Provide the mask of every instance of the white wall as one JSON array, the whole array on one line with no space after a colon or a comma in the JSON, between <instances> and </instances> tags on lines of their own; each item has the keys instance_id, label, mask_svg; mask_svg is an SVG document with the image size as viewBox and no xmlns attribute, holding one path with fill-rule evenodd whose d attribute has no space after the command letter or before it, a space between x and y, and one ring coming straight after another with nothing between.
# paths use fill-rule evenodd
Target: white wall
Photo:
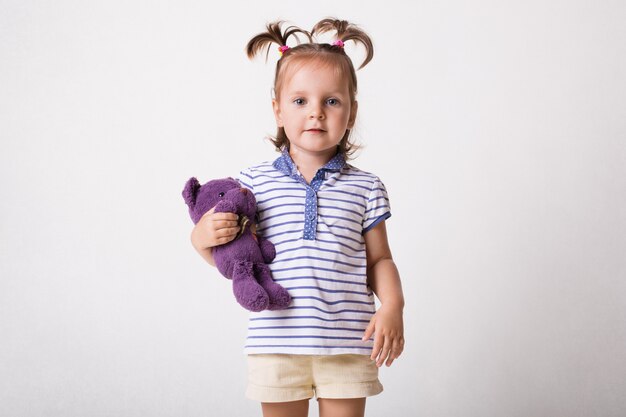
<instances>
[{"instance_id":1,"label":"white wall","mask_svg":"<svg viewBox=\"0 0 626 417\"><path fill-rule=\"evenodd\" d=\"M240 168L277 156L262 136L275 130L268 97L277 53L270 54L270 62L246 60L243 45L269 21L282 17L308 29L319 19L333 14L361 24L375 40L375 60L360 72L358 136L366 147L353 164L380 175L390 191L393 215L388 224L393 253L402 275L407 304L405 314L407 346L403 357L380 373L386 392L368 400L368 415L445 417L556 416L622 416L626 414L626 159L625 5L619 1L437 1L364 3L360 1L277 2L139 1L1 1L0 9L0 416L260 416L260 405L244 399L246 312L233 301L229 283L203 261L190 246L191 222L180 194L186 179L236 175Z\"/></svg>"}]
</instances>

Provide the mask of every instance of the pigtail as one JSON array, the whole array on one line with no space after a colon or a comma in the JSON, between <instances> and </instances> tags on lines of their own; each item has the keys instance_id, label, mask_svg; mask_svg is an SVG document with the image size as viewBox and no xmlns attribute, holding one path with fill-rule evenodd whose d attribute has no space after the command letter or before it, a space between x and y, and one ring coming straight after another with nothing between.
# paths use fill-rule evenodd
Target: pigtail
<instances>
[{"instance_id":1,"label":"pigtail","mask_svg":"<svg viewBox=\"0 0 626 417\"><path fill-rule=\"evenodd\" d=\"M247 56L251 59L255 57L260 52L266 47L266 61L268 57L271 44L276 43L279 47L283 47L287 45L287 41L291 36L295 36L296 40L300 43L300 39L297 34L301 34L305 36L310 43L312 41L310 33L295 26L289 26L283 31L281 28L284 22L282 21L277 21L266 24L267 31L254 36L248 43L246 47Z\"/></svg>"},{"instance_id":2,"label":"pigtail","mask_svg":"<svg viewBox=\"0 0 626 417\"><path fill-rule=\"evenodd\" d=\"M331 18L326 18L316 24L310 33L313 36L323 33L332 31L336 31L337 40L344 42L351 40L356 43L360 42L365 48L366 52L366 56L362 64L357 69L361 69L371 61L373 57L373 44L371 38L357 26L348 22L348 21Z\"/></svg>"}]
</instances>

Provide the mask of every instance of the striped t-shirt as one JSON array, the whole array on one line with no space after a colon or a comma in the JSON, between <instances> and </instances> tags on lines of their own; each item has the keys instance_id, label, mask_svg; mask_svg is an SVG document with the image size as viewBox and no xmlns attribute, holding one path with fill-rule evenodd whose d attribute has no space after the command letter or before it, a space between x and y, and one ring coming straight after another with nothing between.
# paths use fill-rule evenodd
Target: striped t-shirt
<instances>
[{"instance_id":1,"label":"striped t-shirt","mask_svg":"<svg viewBox=\"0 0 626 417\"><path fill-rule=\"evenodd\" d=\"M365 244L363 234L391 215L386 189L378 177L349 165L339 153L317 172L308 185L288 154L285 150L276 161L263 163L240 171L239 182L254 193L258 206L257 234L270 240L276 247L276 257L269 266L275 281L287 289L292 297L291 305L285 310L250 312L248 334L244 350L246 354L274 353L327 355L336 354L371 354L373 339L362 341L363 334L375 311L374 293L367 284Z\"/></svg>"}]
</instances>

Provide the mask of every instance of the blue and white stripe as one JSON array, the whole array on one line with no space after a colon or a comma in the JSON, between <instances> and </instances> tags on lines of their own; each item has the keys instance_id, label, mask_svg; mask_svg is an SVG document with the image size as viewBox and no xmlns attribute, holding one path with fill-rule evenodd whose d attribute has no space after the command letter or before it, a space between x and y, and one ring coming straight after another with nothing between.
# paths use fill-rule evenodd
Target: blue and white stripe
<instances>
[{"instance_id":1,"label":"blue and white stripe","mask_svg":"<svg viewBox=\"0 0 626 417\"><path fill-rule=\"evenodd\" d=\"M254 192L258 205L258 233L272 241L276 248L276 258L270 265L274 279L289 291L293 301L286 310L251 312L247 340L244 350L245 354L268 353L313 354L319 355L352 353L369 354L373 345L373 340L361 341L365 329L375 311L374 295L367 284L365 243L362 235L380 222L390 217L390 207L386 189L378 177L349 165L339 153L315 174L309 185L299 173L286 150L275 162L266 162L240 171L239 182Z\"/></svg>"}]
</instances>

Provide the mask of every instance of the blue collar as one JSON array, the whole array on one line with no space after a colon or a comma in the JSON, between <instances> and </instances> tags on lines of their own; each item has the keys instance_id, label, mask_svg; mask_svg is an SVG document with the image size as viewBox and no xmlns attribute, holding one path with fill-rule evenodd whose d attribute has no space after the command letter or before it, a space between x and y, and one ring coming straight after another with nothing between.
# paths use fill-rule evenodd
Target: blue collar
<instances>
[{"instance_id":1,"label":"blue collar","mask_svg":"<svg viewBox=\"0 0 626 417\"><path fill-rule=\"evenodd\" d=\"M289 154L288 149L284 148L280 156L273 162L273 166L282 173L291 177L298 177L298 170L296 165L293 161ZM342 169L346 163L343 153L337 152L333 158L317 171L338 171Z\"/></svg>"}]
</instances>

